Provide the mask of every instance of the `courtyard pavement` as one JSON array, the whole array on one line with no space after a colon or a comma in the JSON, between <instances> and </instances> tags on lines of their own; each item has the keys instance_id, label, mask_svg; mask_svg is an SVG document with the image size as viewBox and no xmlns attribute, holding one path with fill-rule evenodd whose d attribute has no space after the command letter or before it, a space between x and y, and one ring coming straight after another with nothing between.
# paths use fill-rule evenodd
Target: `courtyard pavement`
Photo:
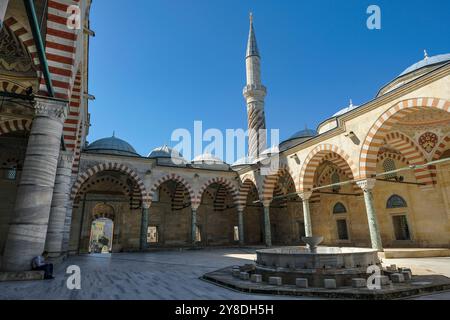
<instances>
[{"instance_id":1,"label":"courtyard pavement","mask_svg":"<svg viewBox=\"0 0 450 320\"><path fill-rule=\"evenodd\" d=\"M55 273L56 279L47 281L17 282L6 282L0 283L0 299L84 299L88 300L99 299L137 299L156 300L163 299L186 300L237 300L272 299L292 299L290 297L246 294L234 291L208 283L198 278L204 274L225 267L233 265L241 265L252 262L255 258L255 249L249 249L230 248L226 249L211 249L180 251L168 251L141 253L127 253L108 255L85 255L71 257L56 268ZM405 259L385 260L385 264L397 264L397 266L407 266L421 273L443 274L450 277L450 258L426 258L424 259ZM78 265L81 270L81 290L68 290L66 284L69 275L65 273L68 265ZM450 299L450 292L427 296L417 297L417 299Z\"/></svg>"}]
</instances>

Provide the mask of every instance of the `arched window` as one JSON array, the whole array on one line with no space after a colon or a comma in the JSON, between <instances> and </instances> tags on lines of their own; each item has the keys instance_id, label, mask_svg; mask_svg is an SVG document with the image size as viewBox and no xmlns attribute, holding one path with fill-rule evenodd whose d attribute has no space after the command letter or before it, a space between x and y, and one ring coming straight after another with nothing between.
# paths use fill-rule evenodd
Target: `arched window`
<instances>
[{"instance_id":1,"label":"arched window","mask_svg":"<svg viewBox=\"0 0 450 320\"><path fill-rule=\"evenodd\" d=\"M383 166L384 172L388 172L396 170L396 165L394 160L390 158L388 158L383 162ZM387 179L394 179L398 176L397 175L396 173L390 173L392 174L385 175L384 178Z\"/></svg>"},{"instance_id":2,"label":"arched window","mask_svg":"<svg viewBox=\"0 0 450 320\"><path fill-rule=\"evenodd\" d=\"M405 208L407 207L407 203L406 202L401 196L397 195L393 195L388 199L386 207L387 209L400 208Z\"/></svg>"},{"instance_id":3,"label":"arched window","mask_svg":"<svg viewBox=\"0 0 450 320\"><path fill-rule=\"evenodd\" d=\"M338 202L338 204L337 202L333 208L333 214L337 214L346 213L347 211L345 206L340 202Z\"/></svg>"},{"instance_id":4,"label":"arched window","mask_svg":"<svg viewBox=\"0 0 450 320\"><path fill-rule=\"evenodd\" d=\"M340 178L338 172L335 171L332 175L331 178L331 183L334 184L340 183ZM337 193L338 192L340 191L341 187L342 186L336 185L332 187L332 191Z\"/></svg>"}]
</instances>

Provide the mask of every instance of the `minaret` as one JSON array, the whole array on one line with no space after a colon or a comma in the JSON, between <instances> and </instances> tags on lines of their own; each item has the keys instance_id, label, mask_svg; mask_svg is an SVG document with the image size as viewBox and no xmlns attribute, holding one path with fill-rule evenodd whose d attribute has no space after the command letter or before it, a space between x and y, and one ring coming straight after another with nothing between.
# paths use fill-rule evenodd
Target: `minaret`
<instances>
[{"instance_id":1,"label":"minaret","mask_svg":"<svg viewBox=\"0 0 450 320\"><path fill-rule=\"evenodd\" d=\"M248 156L253 159L258 158L262 151L266 150L266 135L265 131L266 127L264 108L264 99L266 95L266 88L261 84L260 57L257 45L253 24L253 17L250 12L250 29L247 48L246 59L246 67L247 83L243 90L243 94L246 100L247 105L249 140L249 149Z\"/></svg>"}]
</instances>

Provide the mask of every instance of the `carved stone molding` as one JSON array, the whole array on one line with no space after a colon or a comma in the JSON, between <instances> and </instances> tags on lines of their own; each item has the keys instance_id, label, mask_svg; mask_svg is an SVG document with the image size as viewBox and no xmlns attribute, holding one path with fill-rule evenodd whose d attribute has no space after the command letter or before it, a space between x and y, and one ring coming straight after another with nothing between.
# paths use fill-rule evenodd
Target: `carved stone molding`
<instances>
[{"instance_id":1,"label":"carved stone molding","mask_svg":"<svg viewBox=\"0 0 450 320\"><path fill-rule=\"evenodd\" d=\"M356 181L357 185L365 192L372 190L374 188L376 181L376 179L365 179L367 180Z\"/></svg>"},{"instance_id":2,"label":"carved stone molding","mask_svg":"<svg viewBox=\"0 0 450 320\"><path fill-rule=\"evenodd\" d=\"M304 201L306 201L310 199L312 195L312 192L311 191L307 191L299 194L300 198Z\"/></svg>"},{"instance_id":3,"label":"carved stone molding","mask_svg":"<svg viewBox=\"0 0 450 320\"><path fill-rule=\"evenodd\" d=\"M54 101L50 100L44 100L36 99L35 106L35 115L38 116L48 117L58 121L62 122L66 119L68 111L68 106L67 102Z\"/></svg>"},{"instance_id":4,"label":"carved stone molding","mask_svg":"<svg viewBox=\"0 0 450 320\"><path fill-rule=\"evenodd\" d=\"M71 168L73 164L74 158L75 158L73 152L61 151L60 152L58 166L58 167L67 168Z\"/></svg>"}]
</instances>

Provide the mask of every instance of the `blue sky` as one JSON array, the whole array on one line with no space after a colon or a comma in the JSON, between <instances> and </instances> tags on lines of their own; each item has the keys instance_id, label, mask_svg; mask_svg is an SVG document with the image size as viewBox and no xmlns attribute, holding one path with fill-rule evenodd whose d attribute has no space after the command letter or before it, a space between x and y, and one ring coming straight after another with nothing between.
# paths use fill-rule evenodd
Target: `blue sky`
<instances>
[{"instance_id":1,"label":"blue sky","mask_svg":"<svg viewBox=\"0 0 450 320\"><path fill-rule=\"evenodd\" d=\"M423 58L423 50L427 49L430 56L450 52L448 37L450 29L450 0L373 1L353 0L340 1L210 0L98 0L93 2L91 14L91 28L97 33L90 46L90 93L96 96L96 100L90 103L92 125L88 141L110 136L114 130L117 136L131 143L141 155L147 155L150 150L164 144L174 145L170 140L172 131L178 128L193 130L194 120L202 120L204 128L230 129L247 127L246 108L242 93L245 82L245 52L248 33L248 13L253 12L257 39L262 59L262 79L268 90L266 101L266 116L267 128L279 128L281 141L306 126L313 128L347 104L350 98L358 105L373 99L379 88L394 78L410 65ZM367 7L373 3L381 7L382 30L370 30L366 28Z\"/></svg>"}]
</instances>

